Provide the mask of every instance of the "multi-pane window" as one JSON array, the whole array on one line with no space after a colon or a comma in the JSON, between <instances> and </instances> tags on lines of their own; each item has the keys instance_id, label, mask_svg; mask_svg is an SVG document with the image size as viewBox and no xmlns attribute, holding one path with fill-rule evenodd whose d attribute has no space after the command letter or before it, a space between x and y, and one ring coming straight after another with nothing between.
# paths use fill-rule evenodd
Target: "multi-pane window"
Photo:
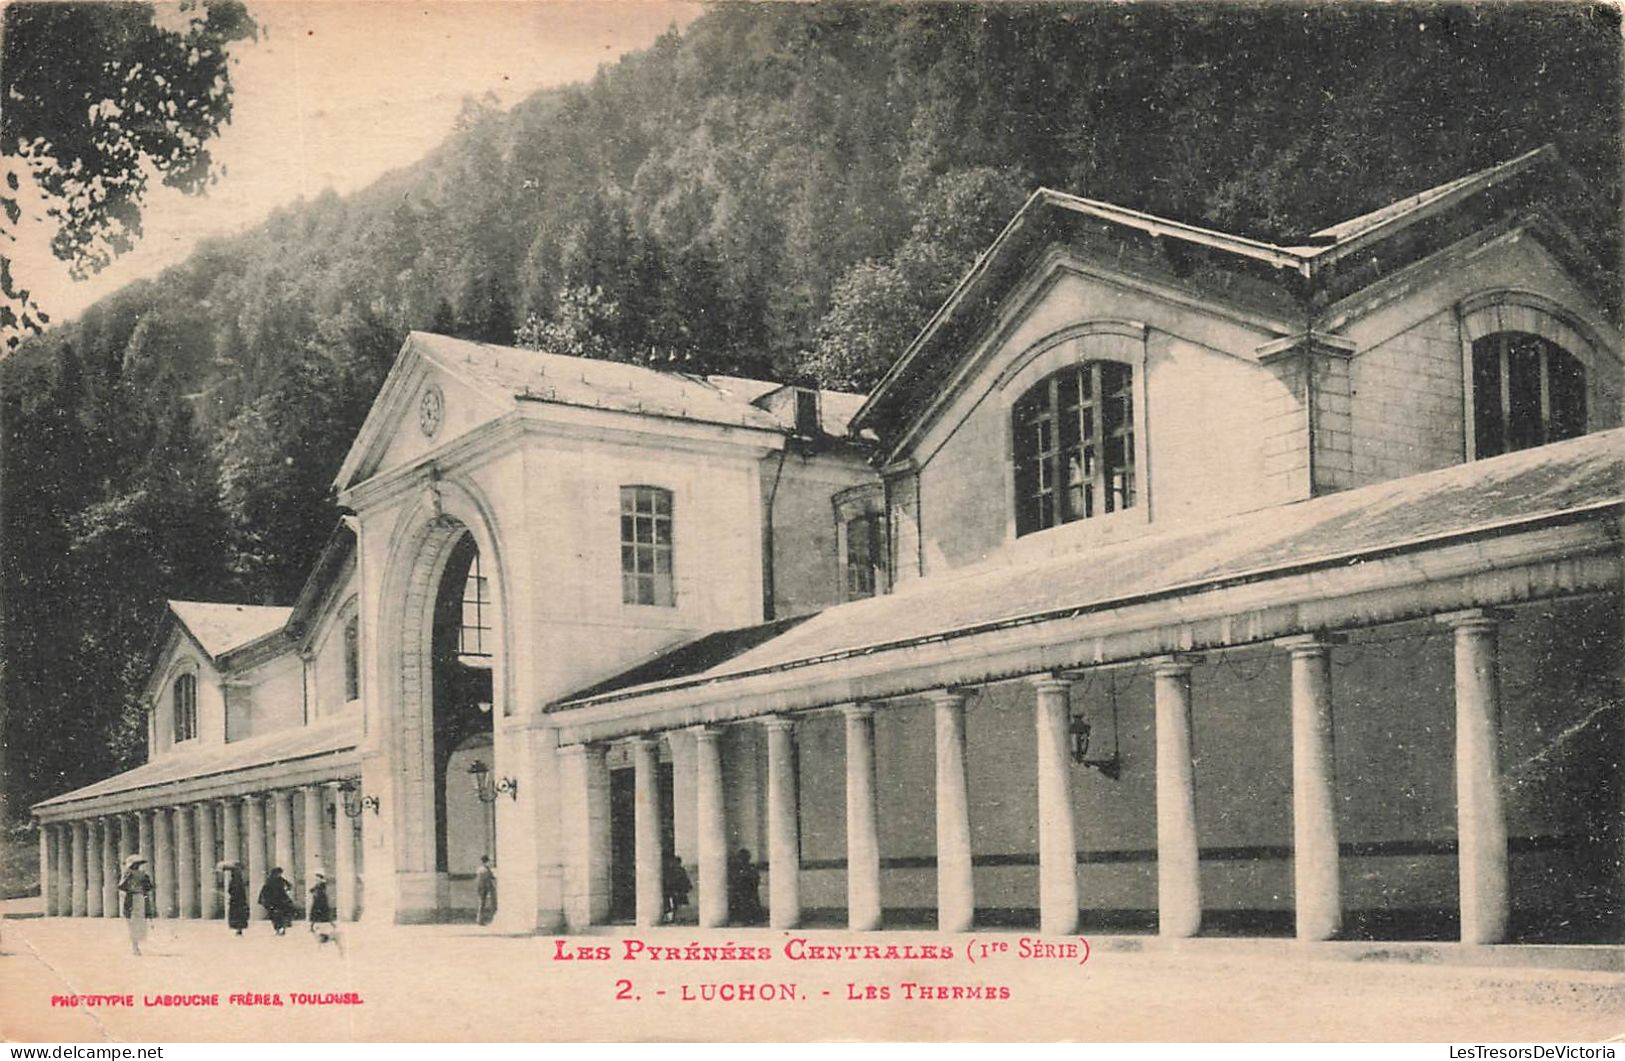
<instances>
[{"instance_id":1,"label":"multi-pane window","mask_svg":"<svg viewBox=\"0 0 1625 1061\"><path fill-rule=\"evenodd\" d=\"M173 698L174 738L176 743L194 739L197 735L197 699L196 676L190 672L177 677L173 685Z\"/></svg>"},{"instance_id":2,"label":"multi-pane window","mask_svg":"<svg viewBox=\"0 0 1625 1061\"><path fill-rule=\"evenodd\" d=\"M1012 420L1017 535L1022 535L1064 523L1130 508L1134 503L1134 432L1131 366L1116 362L1090 361L1056 372L1034 386L1015 404Z\"/></svg>"},{"instance_id":3,"label":"multi-pane window","mask_svg":"<svg viewBox=\"0 0 1625 1061\"><path fill-rule=\"evenodd\" d=\"M672 496L668 490L647 486L622 486L620 493L621 544L623 603L668 606L674 606Z\"/></svg>"},{"instance_id":4,"label":"multi-pane window","mask_svg":"<svg viewBox=\"0 0 1625 1061\"><path fill-rule=\"evenodd\" d=\"M461 623L459 628L458 657L467 665L481 665L480 661L490 659L493 647L490 601L488 579L481 574L479 552L473 552L465 579L461 605Z\"/></svg>"},{"instance_id":5,"label":"multi-pane window","mask_svg":"<svg viewBox=\"0 0 1625 1061\"><path fill-rule=\"evenodd\" d=\"M351 616L345 624L343 634L345 695L346 703L359 699L360 684L360 662L358 617Z\"/></svg>"},{"instance_id":6,"label":"multi-pane window","mask_svg":"<svg viewBox=\"0 0 1625 1061\"><path fill-rule=\"evenodd\" d=\"M1475 453L1480 459L1582 435L1586 427L1586 391L1584 367L1574 356L1545 338L1524 332L1502 332L1485 336L1473 342L1472 361Z\"/></svg>"},{"instance_id":7,"label":"multi-pane window","mask_svg":"<svg viewBox=\"0 0 1625 1061\"><path fill-rule=\"evenodd\" d=\"M856 599L873 596L883 587L886 564L883 516L878 513L865 513L847 520L845 524L845 556L847 599Z\"/></svg>"}]
</instances>

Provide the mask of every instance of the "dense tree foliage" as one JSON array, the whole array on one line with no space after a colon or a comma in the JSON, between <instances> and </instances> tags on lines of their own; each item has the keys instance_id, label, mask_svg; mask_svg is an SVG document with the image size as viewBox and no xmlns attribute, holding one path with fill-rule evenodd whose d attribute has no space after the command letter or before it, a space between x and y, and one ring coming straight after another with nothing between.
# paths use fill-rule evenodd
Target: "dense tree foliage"
<instances>
[{"instance_id":1,"label":"dense tree foliage","mask_svg":"<svg viewBox=\"0 0 1625 1061\"><path fill-rule=\"evenodd\" d=\"M421 328L578 354L868 387L1034 187L1042 185L1251 235L1285 240L1552 140L1606 206L1618 207L1619 17L1603 6L1092 6L725 5L575 88L542 94L506 113L474 100L436 154L350 198L329 195L282 210L245 236L204 246L185 264L101 302L78 321L30 342L5 368L5 581L8 741L30 751L11 771L23 802L129 764L138 747L142 651L164 596L289 602L335 515L326 487L407 329Z\"/></svg>"},{"instance_id":2,"label":"dense tree foliage","mask_svg":"<svg viewBox=\"0 0 1625 1061\"><path fill-rule=\"evenodd\" d=\"M77 278L101 269L115 256L131 248L141 232L141 204L151 177L190 194L202 190L214 177L208 143L231 116L232 97L228 44L255 35L256 25L238 0L180 6L181 26L159 26L151 3L11 3L0 15L0 150L7 162L0 200L6 236L21 217L20 182L32 179L46 198L46 213L56 229L50 247ZM15 283L8 257L0 257L0 329L10 350L24 332L49 321Z\"/></svg>"}]
</instances>

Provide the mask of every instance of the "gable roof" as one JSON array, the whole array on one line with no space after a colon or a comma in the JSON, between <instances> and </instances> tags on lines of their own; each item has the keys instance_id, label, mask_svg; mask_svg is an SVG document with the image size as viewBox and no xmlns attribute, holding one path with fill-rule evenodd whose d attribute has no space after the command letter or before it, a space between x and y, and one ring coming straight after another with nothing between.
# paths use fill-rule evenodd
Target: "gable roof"
<instances>
[{"instance_id":1,"label":"gable roof","mask_svg":"<svg viewBox=\"0 0 1625 1061\"><path fill-rule=\"evenodd\" d=\"M291 613L291 608L207 602L168 600L167 604L170 611L205 652L213 659L282 631Z\"/></svg>"},{"instance_id":2,"label":"gable roof","mask_svg":"<svg viewBox=\"0 0 1625 1061\"><path fill-rule=\"evenodd\" d=\"M759 627L710 636L631 671L547 707L554 712L739 680L769 672L818 667L876 653L948 641L1077 615L1314 570L1335 570L1390 556L1557 521L1611 516L1625 499L1625 429L1614 430L1299 502L1153 533L1140 538L1015 565L995 562L918 580L892 594L837 605L776 632Z\"/></svg>"},{"instance_id":3,"label":"gable roof","mask_svg":"<svg viewBox=\"0 0 1625 1061\"><path fill-rule=\"evenodd\" d=\"M1552 145L1548 145L1321 230L1290 245L1239 236L1045 188L1035 191L893 364L853 418L852 431L872 430L895 438L884 426L917 420L929 406L923 395L934 393L947 374L944 363L964 353L960 348L1005 292L1047 246L1061 241L1128 240L1161 248L1142 255L1146 262L1169 259L1179 263L1159 269L1162 282L1182 283L1186 273L1228 276L1223 297L1262 321L1294 322L1281 335L1297 333L1318 297L1339 298L1349 285L1359 288L1458 237L1452 228L1422 224L1477 202L1488 212L1524 205L1531 196L1520 179L1537 173L1562 185L1561 205L1589 203ZM1346 258L1360 264L1357 254L1404 232L1420 233L1414 245L1355 269L1343 264ZM1113 265L1133 272L1133 257L1119 253ZM1206 270L1193 270L1189 262L1201 258Z\"/></svg>"},{"instance_id":4,"label":"gable roof","mask_svg":"<svg viewBox=\"0 0 1625 1061\"><path fill-rule=\"evenodd\" d=\"M1555 147L1548 144L1512 159L1401 199L1370 212L1319 230L1310 237L1325 244L1320 250L1313 247L1300 249L1308 256L1315 257L1334 246L1345 244L1389 225L1414 222L1430 207L1441 208L1458 198L1489 188L1522 173L1538 163L1556 159Z\"/></svg>"},{"instance_id":5,"label":"gable roof","mask_svg":"<svg viewBox=\"0 0 1625 1061\"><path fill-rule=\"evenodd\" d=\"M474 387L500 407L516 407L521 403L548 403L729 427L747 428L781 434L793 426L753 403L783 386L779 383L726 375L703 375L628 363L584 358L460 339L415 330L410 333L335 481L340 490L352 483L368 456L380 445L384 412L394 391L404 389L403 379L420 360ZM824 391L843 410L860 404L863 396ZM848 416L827 418L824 427L844 430Z\"/></svg>"}]
</instances>

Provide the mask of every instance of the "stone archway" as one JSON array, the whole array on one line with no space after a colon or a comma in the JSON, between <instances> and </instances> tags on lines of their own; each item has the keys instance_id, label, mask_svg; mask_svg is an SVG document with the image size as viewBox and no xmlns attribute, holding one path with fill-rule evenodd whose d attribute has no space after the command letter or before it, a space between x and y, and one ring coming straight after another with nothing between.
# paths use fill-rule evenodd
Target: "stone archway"
<instances>
[{"instance_id":1,"label":"stone archway","mask_svg":"<svg viewBox=\"0 0 1625 1061\"><path fill-rule=\"evenodd\" d=\"M501 552L486 507L470 492L435 481L426 504L401 521L407 532L398 535L382 583L378 645L379 737L376 747L388 780L381 787L389 806L379 823L392 849L385 863L395 867L392 893L393 920L400 922L439 921L456 915L437 819L444 820L436 755L436 673L434 643L436 602L460 544L470 541L480 556L489 591L493 630L490 688L492 722L509 711L509 628Z\"/></svg>"}]
</instances>

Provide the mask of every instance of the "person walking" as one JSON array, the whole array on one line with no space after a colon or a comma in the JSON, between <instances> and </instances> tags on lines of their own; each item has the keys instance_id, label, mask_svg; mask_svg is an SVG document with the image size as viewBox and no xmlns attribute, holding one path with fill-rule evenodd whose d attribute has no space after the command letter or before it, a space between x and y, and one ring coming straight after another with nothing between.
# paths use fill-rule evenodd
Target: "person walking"
<instances>
[{"instance_id":1,"label":"person walking","mask_svg":"<svg viewBox=\"0 0 1625 1061\"><path fill-rule=\"evenodd\" d=\"M687 904L692 886L691 881L680 859L675 853L667 852L663 863L662 888L664 903L663 921L675 923L679 909Z\"/></svg>"},{"instance_id":2,"label":"person walking","mask_svg":"<svg viewBox=\"0 0 1625 1061\"><path fill-rule=\"evenodd\" d=\"M478 904L478 924L485 925L490 923L496 911L497 903L496 879L488 855L482 855L476 873Z\"/></svg>"},{"instance_id":3,"label":"person walking","mask_svg":"<svg viewBox=\"0 0 1625 1061\"><path fill-rule=\"evenodd\" d=\"M258 897L259 904L265 908L277 935L285 934L286 929L298 913L298 907L292 900L289 883L283 876L282 868L278 866L271 869Z\"/></svg>"},{"instance_id":4,"label":"person walking","mask_svg":"<svg viewBox=\"0 0 1625 1061\"><path fill-rule=\"evenodd\" d=\"M747 848L739 848L728 862L728 885L730 917L734 924L754 924L761 920L762 912L759 896L760 874Z\"/></svg>"},{"instance_id":5,"label":"person walking","mask_svg":"<svg viewBox=\"0 0 1625 1061\"><path fill-rule=\"evenodd\" d=\"M250 912L248 900L246 875L241 865L236 862L221 862L218 867L224 878L227 897L227 915L228 925L239 937L248 926Z\"/></svg>"},{"instance_id":6,"label":"person walking","mask_svg":"<svg viewBox=\"0 0 1625 1061\"><path fill-rule=\"evenodd\" d=\"M319 942L327 942L336 932L336 919L333 905L328 894L327 880L324 873L318 871L310 889L307 916L308 925L311 932L319 935ZM317 925L324 925L326 929L318 934Z\"/></svg>"},{"instance_id":7,"label":"person walking","mask_svg":"<svg viewBox=\"0 0 1625 1061\"><path fill-rule=\"evenodd\" d=\"M157 915L153 896L155 888L152 878L146 871L146 859L139 854L132 854L125 858L122 875L117 887L121 895L122 914L127 924L132 954L141 955L140 945L148 935L148 919Z\"/></svg>"}]
</instances>

